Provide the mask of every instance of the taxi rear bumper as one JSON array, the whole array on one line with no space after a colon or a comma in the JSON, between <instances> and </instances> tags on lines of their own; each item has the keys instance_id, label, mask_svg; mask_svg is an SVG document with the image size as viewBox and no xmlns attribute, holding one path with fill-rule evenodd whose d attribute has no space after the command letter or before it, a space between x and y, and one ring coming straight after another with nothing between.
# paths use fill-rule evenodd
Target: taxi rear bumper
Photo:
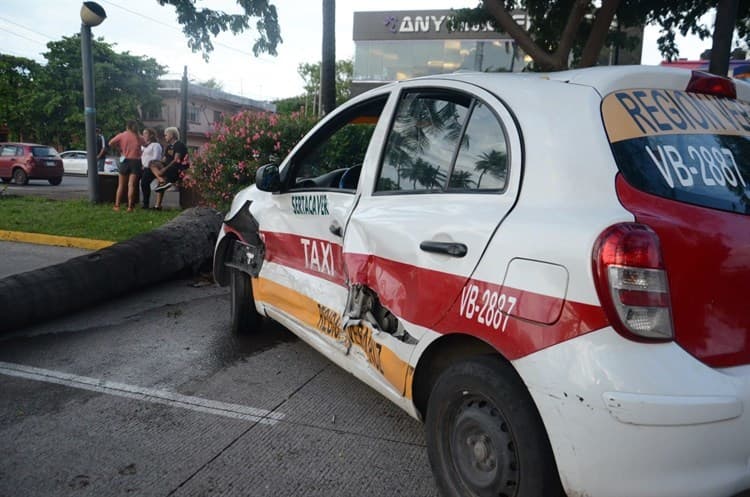
<instances>
[{"instance_id":1,"label":"taxi rear bumper","mask_svg":"<svg viewBox=\"0 0 750 497\"><path fill-rule=\"evenodd\" d=\"M601 497L734 497L750 490L750 365L719 370L702 364L675 344L642 344L624 339L609 327L513 361L539 408L551 442L562 481L568 495L595 495Z\"/></svg>"}]
</instances>

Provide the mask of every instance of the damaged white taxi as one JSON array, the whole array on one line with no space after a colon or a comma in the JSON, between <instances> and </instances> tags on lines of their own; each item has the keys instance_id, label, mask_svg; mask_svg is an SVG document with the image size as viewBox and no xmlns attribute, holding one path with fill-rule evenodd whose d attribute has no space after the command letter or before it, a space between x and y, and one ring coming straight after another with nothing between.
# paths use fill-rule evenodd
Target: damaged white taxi
<instances>
[{"instance_id":1,"label":"damaged white taxi","mask_svg":"<svg viewBox=\"0 0 750 497\"><path fill-rule=\"evenodd\" d=\"M255 185L238 193L224 221L215 251L214 274L219 284L231 286L232 329L251 332L263 316L277 321L425 424L429 459L440 491L446 496L734 497L750 493L750 263L750 84L677 69L633 66L538 74L464 73L423 78L386 85L352 99L319 122L281 164L260 167Z\"/></svg>"}]
</instances>

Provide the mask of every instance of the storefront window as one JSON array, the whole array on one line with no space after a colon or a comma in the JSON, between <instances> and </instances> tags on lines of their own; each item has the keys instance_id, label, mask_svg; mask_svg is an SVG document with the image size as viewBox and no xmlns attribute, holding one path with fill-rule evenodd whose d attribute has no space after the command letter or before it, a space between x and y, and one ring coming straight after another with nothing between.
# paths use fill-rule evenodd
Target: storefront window
<instances>
[{"instance_id":1,"label":"storefront window","mask_svg":"<svg viewBox=\"0 0 750 497\"><path fill-rule=\"evenodd\" d=\"M416 40L408 42L396 41L360 41L356 43L353 81L392 81L427 75L448 73L460 70L481 71L519 71L523 69L523 54L510 40Z\"/></svg>"}]
</instances>

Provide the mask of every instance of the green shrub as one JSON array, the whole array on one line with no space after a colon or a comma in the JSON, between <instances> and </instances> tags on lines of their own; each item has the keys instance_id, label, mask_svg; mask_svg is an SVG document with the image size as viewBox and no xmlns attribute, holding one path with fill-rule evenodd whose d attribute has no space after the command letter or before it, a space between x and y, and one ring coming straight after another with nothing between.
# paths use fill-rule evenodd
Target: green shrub
<instances>
[{"instance_id":1,"label":"green shrub","mask_svg":"<svg viewBox=\"0 0 750 497\"><path fill-rule=\"evenodd\" d=\"M270 162L279 163L314 124L315 120L297 113L282 115L264 112L243 111L215 123L209 141L195 154L190 157L192 166L183 177L183 186L197 190L202 203L226 213L234 195L243 188L254 183L256 172L259 166Z\"/></svg>"}]
</instances>

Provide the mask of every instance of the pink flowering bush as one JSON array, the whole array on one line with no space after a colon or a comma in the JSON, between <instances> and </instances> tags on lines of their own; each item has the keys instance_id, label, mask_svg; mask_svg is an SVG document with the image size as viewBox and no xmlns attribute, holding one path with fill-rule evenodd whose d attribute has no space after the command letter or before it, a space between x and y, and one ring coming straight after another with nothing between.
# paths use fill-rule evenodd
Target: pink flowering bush
<instances>
[{"instance_id":1,"label":"pink flowering bush","mask_svg":"<svg viewBox=\"0 0 750 497\"><path fill-rule=\"evenodd\" d=\"M314 124L315 120L297 113L282 115L264 112L255 112L245 111L228 117L214 123L214 131L209 134L209 142L202 146L198 152L191 155L191 167L183 177L183 186L196 190L201 203L225 212L229 208L232 198L238 191L254 182L258 167L271 162L278 164Z\"/></svg>"}]
</instances>

